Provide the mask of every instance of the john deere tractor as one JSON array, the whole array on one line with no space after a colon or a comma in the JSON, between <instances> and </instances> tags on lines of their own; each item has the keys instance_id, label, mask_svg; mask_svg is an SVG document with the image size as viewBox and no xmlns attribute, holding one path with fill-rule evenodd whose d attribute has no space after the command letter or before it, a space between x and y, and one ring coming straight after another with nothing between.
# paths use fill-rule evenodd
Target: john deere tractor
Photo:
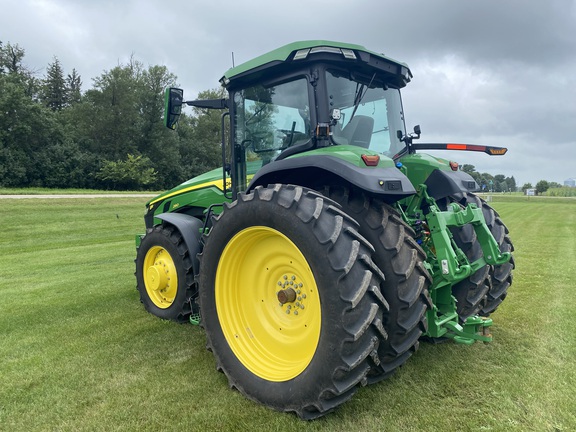
<instances>
[{"instance_id":1,"label":"john deere tractor","mask_svg":"<svg viewBox=\"0 0 576 432\"><path fill-rule=\"evenodd\" d=\"M218 370L225 373L231 385L249 398L279 411L294 411L303 419L321 417L352 397L359 387L387 378L415 352L422 338L468 344L491 341L489 314L501 304L512 281L513 249L507 229L496 212L475 193L479 185L455 163L420 152L426 149L468 150L503 156L505 148L460 144L415 144L421 133L419 126L406 133L400 91L413 77L407 65L357 45L324 41L306 41L289 44L228 70L220 81L229 95L226 99L186 101L180 88L166 89L165 125L174 130L183 105L222 110L222 168L198 176L152 199L146 205L145 234L137 236L136 278L141 300L147 310L160 318L202 324Z\"/></svg>"}]
</instances>

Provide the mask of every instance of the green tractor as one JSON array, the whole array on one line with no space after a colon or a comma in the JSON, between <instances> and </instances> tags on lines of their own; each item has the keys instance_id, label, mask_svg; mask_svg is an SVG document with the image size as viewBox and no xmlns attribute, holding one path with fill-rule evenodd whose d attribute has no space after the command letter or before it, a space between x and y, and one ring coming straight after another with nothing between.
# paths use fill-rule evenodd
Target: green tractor
<instances>
[{"instance_id":1,"label":"green tractor","mask_svg":"<svg viewBox=\"0 0 576 432\"><path fill-rule=\"evenodd\" d=\"M496 212L474 193L479 185L455 163L419 152L426 149L457 149L503 155L507 149L475 145L414 143L420 136L420 127L406 133L400 91L412 78L408 66L358 45L325 41L308 41L289 44L228 70L220 81L229 94L226 99L185 101L181 89L166 89L165 125L174 130L183 105L222 110L222 168L200 175L148 201L145 209L146 234L137 236L136 279L142 303L149 312L164 319L201 324L205 330L209 349L215 356L217 369L225 373L231 385L249 398L279 411L293 411L304 420L324 415L352 397L359 387L387 378L415 352L422 337L433 341L450 340L464 344L491 340L489 315L501 304L512 281L513 249L507 229Z\"/></svg>"}]
</instances>

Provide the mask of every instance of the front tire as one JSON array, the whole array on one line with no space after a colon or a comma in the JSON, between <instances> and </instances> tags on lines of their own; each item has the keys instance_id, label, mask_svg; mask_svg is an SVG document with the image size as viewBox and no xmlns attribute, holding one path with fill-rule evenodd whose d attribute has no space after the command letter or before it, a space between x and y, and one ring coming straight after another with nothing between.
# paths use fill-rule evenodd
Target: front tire
<instances>
[{"instance_id":1,"label":"front tire","mask_svg":"<svg viewBox=\"0 0 576 432\"><path fill-rule=\"evenodd\" d=\"M137 250L136 269L137 288L140 294L141 301L148 312L163 319L179 322L186 322L191 314L191 299L196 293L192 263L191 257L181 234L173 225L158 225L142 239L141 243Z\"/></svg>"},{"instance_id":2,"label":"front tire","mask_svg":"<svg viewBox=\"0 0 576 432\"><path fill-rule=\"evenodd\" d=\"M249 398L279 411L295 411L302 419L312 419L325 414L352 397L359 384L365 384L368 372L378 361L377 350L380 339L385 337L382 325L382 310L387 307L380 293L381 274L371 260L372 247L356 232L357 224L328 199L311 190L291 185L274 185L265 188L259 187L247 194L242 194L217 217L206 240L200 263L200 305L209 348L215 355L217 368L225 373L231 385Z\"/></svg>"}]
</instances>

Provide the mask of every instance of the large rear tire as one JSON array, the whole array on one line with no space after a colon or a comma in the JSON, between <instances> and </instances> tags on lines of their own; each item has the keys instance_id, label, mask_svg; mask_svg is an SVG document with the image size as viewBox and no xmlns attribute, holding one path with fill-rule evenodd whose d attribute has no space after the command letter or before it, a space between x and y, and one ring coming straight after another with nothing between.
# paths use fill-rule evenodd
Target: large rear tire
<instances>
[{"instance_id":1,"label":"large rear tire","mask_svg":"<svg viewBox=\"0 0 576 432\"><path fill-rule=\"evenodd\" d=\"M428 329L424 314L431 304L428 289L432 280L423 263L427 256L414 239L414 232L401 218L397 211L382 201L368 196L361 191L343 186L332 186L321 189L324 194L339 203L345 212L354 218L360 225L359 231L375 248L373 260L383 273L385 278L382 288L382 293L391 309L384 317L384 326L389 338L380 343L379 354L381 363L378 370L371 371L370 382L376 382L388 376L398 367L405 363L410 356L418 349L420 335Z\"/></svg>"},{"instance_id":2,"label":"large rear tire","mask_svg":"<svg viewBox=\"0 0 576 432\"><path fill-rule=\"evenodd\" d=\"M137 255L135 260L137 285L141 301L148 312L163 319L179 322L186 322L191 314L191 299L197 292L194 280L192 261L185 243L180 232L171 225L158 225L150 232L146 234L137 250Z\"/></svg>"},{"instance_id":3,"label":"large rear tire","mask_svg":"<svg viewBox=\"0 0 576 432\"><path fill-rule=\"evenodd\" d=\"M273 185L242 194L215 219L200 257L199 298L209 348L216 358L217 368L225 373L231 385L249 398L279 411L295 411L302 419L312 419L325 414L352 397L358 386L366 384L369 370L379 362L377 352L379 341L385 337L382 325L382 313L387 306L380 292L381 274L370 258L373 248L356 232L357 224L334 203L314 191L291 185Z\"/></svg>"}]
</instances>

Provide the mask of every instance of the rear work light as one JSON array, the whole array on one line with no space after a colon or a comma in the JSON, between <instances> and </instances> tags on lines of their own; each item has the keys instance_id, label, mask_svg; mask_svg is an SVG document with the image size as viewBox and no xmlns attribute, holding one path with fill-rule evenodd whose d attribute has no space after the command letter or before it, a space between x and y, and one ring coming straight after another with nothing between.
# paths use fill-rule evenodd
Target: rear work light
<instances>
[{"instance_id":1,"label":"rear work light","mask_svg":"<svg viewBox=\"0 0 576 432\"><path fill-rule=\"evenodd\" d=\"M344 58L354 60L357 58L353 50L349 49L339 48L327 46L321 46L310 49L309 48L298 50L294 56L293 60L301 60L306 58L309 54L322 53L327 53L340 54L344 56Z\"/></svg>"}]
</instances>

